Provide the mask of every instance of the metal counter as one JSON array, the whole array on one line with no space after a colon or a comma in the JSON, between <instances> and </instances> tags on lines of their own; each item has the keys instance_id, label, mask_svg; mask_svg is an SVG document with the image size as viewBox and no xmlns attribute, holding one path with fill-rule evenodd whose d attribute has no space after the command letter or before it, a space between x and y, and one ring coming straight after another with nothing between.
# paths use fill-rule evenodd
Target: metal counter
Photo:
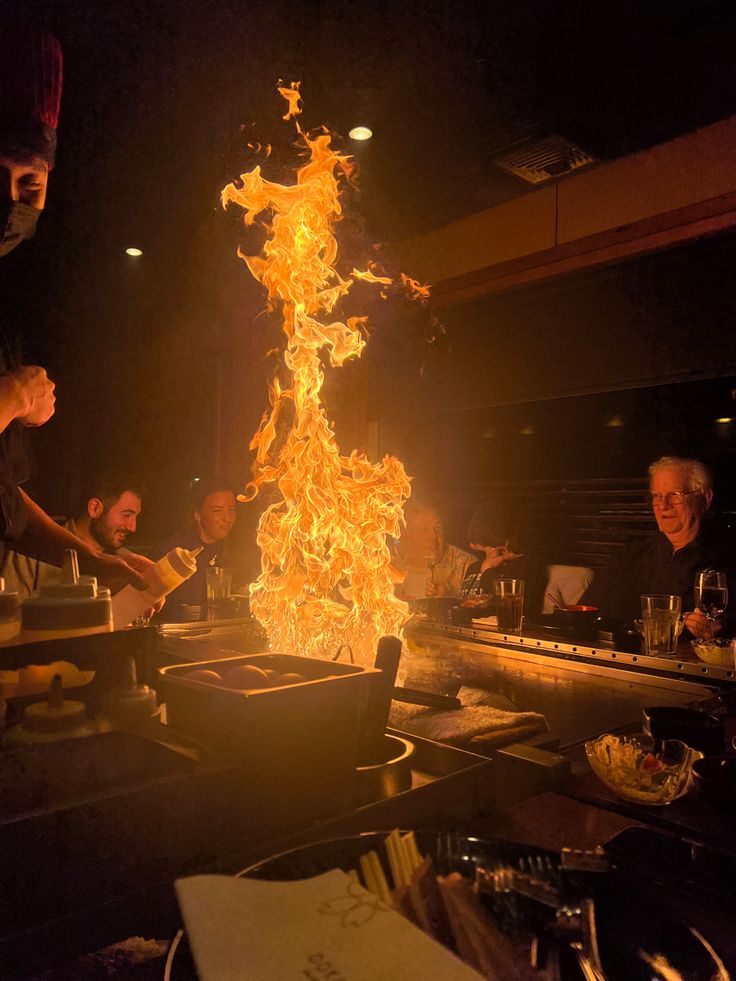
<instances>
[{"instance_id":1,"label":"metal counter","mask_svg":"<svg viewBox=\"0 0 736 981\"><path fill-rule=\"evenodd\" d=\"M717 688L733 682L735 670L712 667L684 658L670 660L595 648L569 640L501 634L492 626L476 622L467 628L414 619L407 628L407 649L402 664L401 680L406 686L454 694L461 685L483 688L496 694L491 703L500 708L543 713L562 750L603 732L641 726L641 708L650 705L687 705L710 697Z\"/></svg>"},{"instance_id":2,"label":"metal counter","mask_svg":"<svg viewBox=\"0 0 736 981\"><path fill-rule=\"evenodd\" d=\"M561 750L607 731L641 727L641 708L650 705L687 705L710 697L718 687L736 684L736 669L712 667L701 662L684 646L681 658L668 659L595 648L571 640L499 633L494 626L476 620L467 628L415 618L407 625L405 650L399 673L400 682L408 687L454 695L461 685L483 688L495 694L490 703L499 708L543 713ZM214 648L223 656L254 652L249 648L251 619L247 619L203 622L164 631L157 641L160 660L201 660Z\"/></svg>"}]
</instances>

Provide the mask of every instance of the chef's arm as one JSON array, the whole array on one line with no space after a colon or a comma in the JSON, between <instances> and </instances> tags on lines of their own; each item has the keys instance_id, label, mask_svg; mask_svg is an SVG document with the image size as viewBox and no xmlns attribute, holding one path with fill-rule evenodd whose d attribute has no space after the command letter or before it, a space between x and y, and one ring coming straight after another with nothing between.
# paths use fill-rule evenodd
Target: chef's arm
<instances>
[{"instance_id":1,"label":"chef's arm","mask_svg":"<svg viewBox=\"0 0 736 981\"><path fill-rule=\"evenodd\" d=\"M56 397L54 393L55 385L42 367L34 365L26 365L9 372L0 374L0 432L4 431L11 422L16 419L24 426L36 427L44 424L54 414Z\"/></svg>"},{"instance_id":2,"label":"chef's arm","mask_svg":"<svg viewBox=\"0 0 736 981\"><path fill-rule=\"evenodd\" d=\"M4 431L7 427L21 412L23 408L23 403L14 380L10 374L4 374L0 376L0 432Z\"/></svg>"},{"instance_id":3,"label":"chef's arm","mask_svg":"<svg viewBox=\"0 0 736 981\"><path fill-rule=\"evenodd\" d=\"M145 585L139 574L119 557L96 550L72 533L59 525L20 488L18 488L26 513L27 524L21 535L11 543L13 548L17 551L56 566L62 565L66 549L76 549L78 556L80 570L98 576L103 583L110 586L114 591L129 582L140 588Z\"/></svg>"}]
</instances>

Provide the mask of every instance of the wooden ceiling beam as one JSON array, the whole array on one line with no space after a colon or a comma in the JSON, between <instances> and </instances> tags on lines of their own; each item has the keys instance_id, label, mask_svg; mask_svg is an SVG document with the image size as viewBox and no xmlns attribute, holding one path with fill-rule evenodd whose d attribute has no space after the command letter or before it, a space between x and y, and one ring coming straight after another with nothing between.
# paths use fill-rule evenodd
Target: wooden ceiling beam
<instances>
[{"instance_id":1,"label":"wooden ceiling beam","mask_svg":"<svg viewBox=\"0 0 736 981\"><path fill-rule=\"evenodd\" d=\"M612 229L446 279L433 284L432 294L435 305L443 307L548 281L676 246L691 240L717 234L736 227L736 191Z\"/></svg>"}]
</instances>

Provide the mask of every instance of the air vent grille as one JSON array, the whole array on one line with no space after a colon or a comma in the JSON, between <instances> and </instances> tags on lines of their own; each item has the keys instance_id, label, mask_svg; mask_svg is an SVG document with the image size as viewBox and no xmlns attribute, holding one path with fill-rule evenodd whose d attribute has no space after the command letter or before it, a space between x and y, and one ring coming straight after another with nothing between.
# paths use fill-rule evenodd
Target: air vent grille
<instances>
[{"instance_id":1,"label":"air vent grille","mask_svg":"<svg viewBox=\"0 0 736 981\"><path fill-rule=\"evenodd\" d=\"M495 163L501 168L531 184L539 184L571 172L595 161L593 156L563 137L553 135L517 146L495 159Z\"/></svg>"}]
</instances>

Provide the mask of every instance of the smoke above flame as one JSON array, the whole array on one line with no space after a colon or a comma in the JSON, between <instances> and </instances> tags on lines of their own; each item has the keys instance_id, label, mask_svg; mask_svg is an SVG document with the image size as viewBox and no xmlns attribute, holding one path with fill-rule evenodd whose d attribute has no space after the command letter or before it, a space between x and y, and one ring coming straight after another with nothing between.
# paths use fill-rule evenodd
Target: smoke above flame
<instances>
[{"instance_id":1,"label":"smoke above flame","mask_svg":"<svg viewBox=\"0 0 736 981\"><path fill-rule=\"evenodd\" d=\"M298 145L306 150L306 162L295 171L295 183L286 186L265 179L258 165L222 190L222 204L241 207L246 227L258 222L268 233L261 255L239 254L254 277L267 289L269 306L282 312L286 342L283 361L291 380L288 388L282 388L276 378L270 387L270 406L250 444L256 455L244 499L253 499L264 484L275 484L280 494L261 514L257 537L262 559L262 572L251 588L251 610L267 631L273 649L317 657L335 657L346 644L358 663L372 663L378 638L387 634L399 635L408 617L408 606L395 597L388 537L398 537L403 523L403 506L410 494L410 483L401 461L389 456L375 464L357 450L342 456L321 398L324 376L322 361L325 352L333 368L361 355L365 344L365 317L353 316L341 321L334 311L356 281L364 281L386 289L394 281L375 267L340 274L336 267L339 251L333 229L342 214L341 190L351 173L351 159L333 148L331 135L323 130L313 135L303 131L297 118L302 109L298 82L277 89L289 106L283 120L294 120ZM424 299L430 290L404 275L399 284L411 299ZM285 439L282 424L291 419Z\"/></svg>"}]
</instances>

